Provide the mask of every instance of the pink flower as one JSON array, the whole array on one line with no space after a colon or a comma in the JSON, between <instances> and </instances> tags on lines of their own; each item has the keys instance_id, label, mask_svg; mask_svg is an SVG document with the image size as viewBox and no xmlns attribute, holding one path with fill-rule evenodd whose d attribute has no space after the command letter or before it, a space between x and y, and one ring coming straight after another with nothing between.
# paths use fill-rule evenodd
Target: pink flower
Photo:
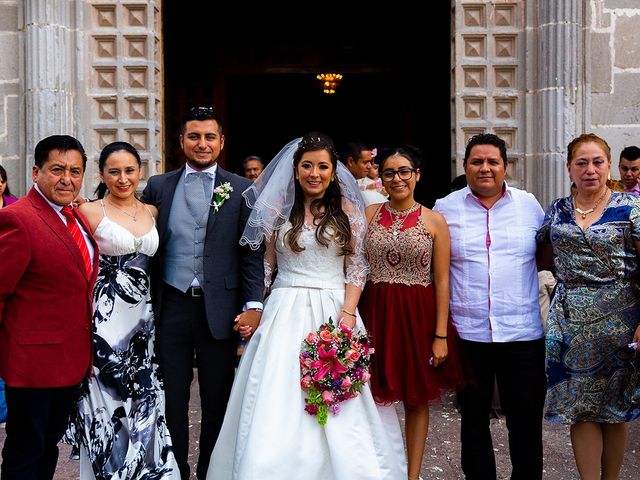
<instances>
[{"instance_id":1,"label":"pink flower","mask_svg":"<svg viewBox=\"0 0 640 480\"><path fill-rule=\"evenodd\" d=\"M354 362L355 362L359 359L361 355L359 351L355 350L348 350L345 355L346 357Z\"/></svg>"},{"instance_id":2,"label":"pink flower","mask_svg":"<svg viewBox=\"0 0 640 480\"><path fill-rule=\"evenodd\" d=\"M331 341L332 337L331 332L327 330L323 330L319 332L319 334L320 338L325 341Z\"/></svg>"},{"instance_id":3,"label":"pink flower","mask_svg":"<svg viewBox=\"0 0 640 480\"><path fill-rule=\"evenodd\" d=\"M347 391L351 388L352 384L351 378L348 376L342 380L341 389Z\"/></svg>"},{"instance_id":4,"label":"pink flower","mask_svg":"<svg viewBox=\"0 0 640 480\"><path fill-rule=\"evenodd\" d=\"M334 347L327 351L324 347L318 348L318 355L319 359L311 362L311 367L319 369L314 378L315 381L322 380L326 375L330 373L334 379L339 378L341 374L347 371L347 370L336 356L337 349Z\"/></svg>"},{"instance_id":5,"label":"pink flower","mask_svg":"<svg viewBox=\"0 0 640 480\"><path fill-rule=\"evenodd\" d=\"M322 399L323 403L327 404L331 404L334 400L334 396L333 392L329 390L326 390L322 392Z\"/></svg>"},{"instance_id":6,"label":"pink flower","mask_svg":"<svg viewBox=\"0 0 640 480\"><path fill-rule=\"evenodd\" d=\"M365 332L354 331L344 325L335 325L330 317L328 322L322 325L315 331L308 333L303 341L300 356L300 383L302 390L306 393L305 410L308 414L316 416L318 424L325 426L329 413L338 414L342 402L358 396L370 376L368 372L370 361L368 353L370 341Z\"/></svg>"},{"instance_id":7,"label":"pink flower","mask_svg":"<svg viewBox=\"0 0 640 480\"><path fill-rule=\"evenodd\" d=\"M300 383L303 390L307 390L311 385L312 381L311 376L307 374L301 379Z\"/></svg>"},{"instance_id":8,"label":"pink flower","mask_svg":"<svg viewBox=\"0 0 640 480\"><path fill-rule=\"evenodd\" d=\"M352 330L349 326L344 323L341 323L340 326L341 332L345 334L346 338L350 340L352 337Z\"/></svg>"}]
</instances>

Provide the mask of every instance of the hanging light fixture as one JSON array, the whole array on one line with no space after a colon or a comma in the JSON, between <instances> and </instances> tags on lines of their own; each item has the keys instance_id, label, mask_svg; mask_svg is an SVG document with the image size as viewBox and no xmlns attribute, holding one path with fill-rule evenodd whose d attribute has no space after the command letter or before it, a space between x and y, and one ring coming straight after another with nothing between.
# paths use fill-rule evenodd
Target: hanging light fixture
<instances>
[{"instance_id":1,"label":"hanging light fixture","mask_svg":"<svg viewBox=\"0 0 640 480\"><path fill-rule=\"evenodd\" d=\"M334 94L339 84L343 77L343 75L338 73L322 73L315 76L321 83L322 88L324 93L329 95Z\"/></svg>"}]
</instances>

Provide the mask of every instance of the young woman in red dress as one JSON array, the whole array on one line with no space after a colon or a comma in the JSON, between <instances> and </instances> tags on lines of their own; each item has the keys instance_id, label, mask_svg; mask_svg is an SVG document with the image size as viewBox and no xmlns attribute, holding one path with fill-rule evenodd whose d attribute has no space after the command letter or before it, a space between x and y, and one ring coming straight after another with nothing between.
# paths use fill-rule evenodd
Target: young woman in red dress
<instances>
[{"instance_id":1,"label":"young woman in red dress","mask_svg":"<svg viewBox=\"0 0 640 480\"><path fill-rule=\"evenodd\" d=\"M449 320L449 278L450 240L448 227L442 215L422 206L414 200L415 185L420 178L419 152L410 146L380 151L376 157L384 187L389 195L389 202L368 206L365 213L369 225L365 243L366 256L370 264L370 274L359 304L359 310L368 330L372 334L375 351L372 367L371 387L375 400L380 403L403 402L406 416L405 428L409 479L418 479L423 457L429 422L428 402L439 399L443 392L461 386L463 377L456 346L457 335Z\"/></svg>"}]
</instances>

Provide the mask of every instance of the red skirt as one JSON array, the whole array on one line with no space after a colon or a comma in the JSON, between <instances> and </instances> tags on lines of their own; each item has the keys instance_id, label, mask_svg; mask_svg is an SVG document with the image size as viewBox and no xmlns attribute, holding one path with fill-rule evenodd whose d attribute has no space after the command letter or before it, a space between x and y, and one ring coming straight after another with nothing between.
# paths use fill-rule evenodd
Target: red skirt
<instances>
[{"instance_id":1,"label":"red skirt","mask_svg":"<svg viewBox=\"0 0 640 480\"><path fill-rule=\"evenodd\" d=\"M463 389L465 377L458 344L459 339L454 326L448 321L447 336L448 356L444 363L436 368L430 365L436 322L436 303L433 285L426 286L367 282L358 306L360 314L371 336L375 352L372 357L371 372L371 387L375 400L379 403L389 403L400 400L411 406L419 406L440 398L443 392Z\"/></svg>"}]
</instances>

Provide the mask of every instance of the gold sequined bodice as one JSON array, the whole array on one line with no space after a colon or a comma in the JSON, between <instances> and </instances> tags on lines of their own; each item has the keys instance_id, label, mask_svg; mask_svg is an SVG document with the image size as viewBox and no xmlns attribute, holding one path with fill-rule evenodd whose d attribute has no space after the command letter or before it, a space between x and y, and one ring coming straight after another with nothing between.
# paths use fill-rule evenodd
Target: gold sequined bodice
<instances>
[{"instance_id":1,"label":"gold sequined bodice","mask_svg":"<svg viewBox=\"0 0 640 480\"><path fill-rule=\"evenodd\" d=\"M421 218L421 206L417 203L405 212L398 212L385 203L379 210L369 225L365 246L366 254L370 267L369 281L376 283L384 282L428 286L431 282L431 261L433 249L433 240L426 228Z\"/></svg>"}]
</instances>

